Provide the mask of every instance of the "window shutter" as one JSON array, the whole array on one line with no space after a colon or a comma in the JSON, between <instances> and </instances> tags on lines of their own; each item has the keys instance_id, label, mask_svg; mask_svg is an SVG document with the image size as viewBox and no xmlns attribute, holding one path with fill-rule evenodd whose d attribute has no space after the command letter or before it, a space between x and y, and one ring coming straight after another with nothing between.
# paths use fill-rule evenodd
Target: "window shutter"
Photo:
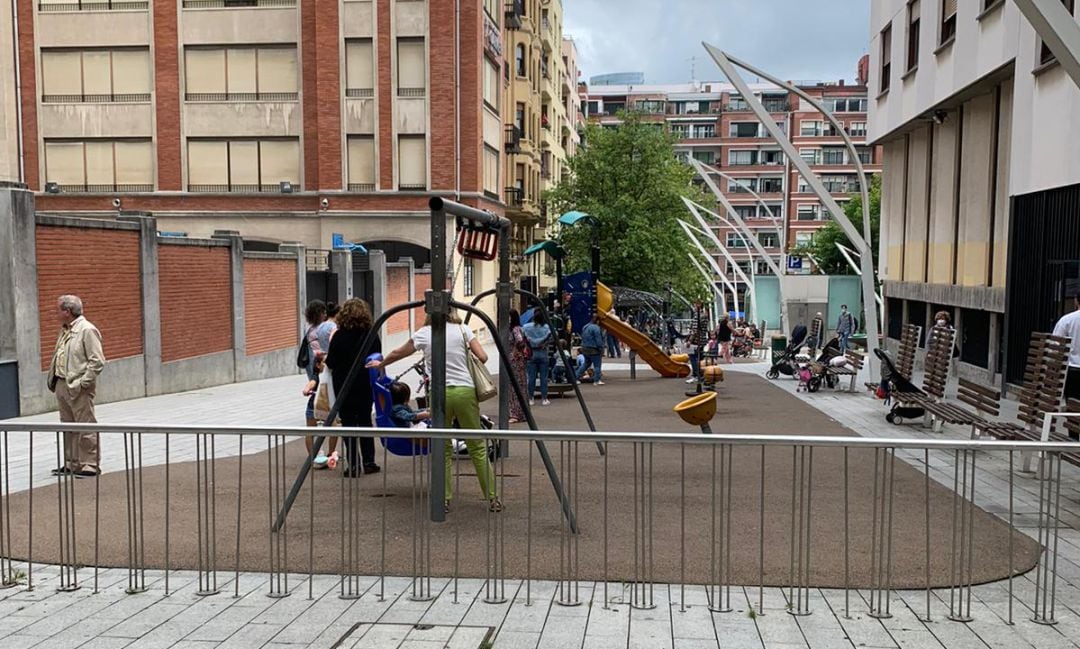
<instances>
[{"instance_id":1,"label":"window shutter","mask_svg":"<svg viewBox=\"0 0 1080 649\"><path fill-rule=\"evenodd\" d=\"M257 93L256 76L256 53L254 48L229 48L226 52L227 93Z\"/></svg>"},{"instance_id":2,"label":"window shutter","mask_svg":"<svg viewBox=\"0 0 1080 649\"><path fill-rule=\"evenodd\" d=\"M61 185L81 185L85 184L84 161L84 147L82 142L51 142L45 141L46 167L46 182L55 182Z\"/></svg>"},{"instance_id":3,"label":"window shutter","mask_svg":"<svg viewBox=\"0 0 1080 649\"><path fill-rule=\"evenodd\" d=\"M81 54L76 51L43 51L41 55L43 88L42 95L82 95Z\"/></svg>"},{"instance_id":4,"label":"window shutter","mask_svg":"<svg viewBox=\"0 0 1080 649\"><path fill-rule=\"evenodd\" d=\"M499 194L499 152L489 147L485 146L484 151L484 190L495 194Z\"/></svg>"},{"instance_id":5,"label":"window shutter","mask_svg":"<svg viewBox=\"0 0 1080 649\"><path fill-rule=\"evenodd\" d=\"M113 52L112 64L113 68L113 81L114 91L119 94L147 94L151 92L151 84L149 54L149 50L121 50Z\"/></svg>"},{"instance_id":6,"label":"window shutter","mask_svg":"<svg viewBox=\"0 0 1080 649\"><path fill-rule=\"evenodd\" d=\"M946 20L953 16L957 13L957 0L943 0L942 11L943 20Z\"/></svg>"},{"instance_id":7,"label":"window shutter","mask_svg":"<svg viewBox=\"0 0 1080 649\"><path fill-rule=\"evenodd\" d=\"M348 171L350 184L375 184L374 147L374 140L370 137L349 137L348 142Z\"/></svg>"},{"instance_id":8,"label":"window shutter","mask_svg":"<svg viewBox=\"0 0 1080 649\"><path fill-rule=\"evenodd\" d=\"M422 137L399 136L399 186L426 187L426 139Z\"/></svg>"},{"instance_id":9,"label":"window shutter","mask_svg":"<svg viewBox=\"0 0 1080 649\"><path fill-rule=\"evenodd\" d=\"M85 147L87 185L106 185L110 186L115 183L114 166L114 156L113 141L87 141Z\"/></svg>"},{"instance_id":10,"label":"window shutter","mask_svg":"<svg viewBox=\"0 0 1080 649\"><path fill-rule=\"evenodd\" d=\"M257 51L258 91L264 93L298 93L296 48L264 48Z\"/></svg>"},{"instance_id":11,"label":"window shutter","mask_svg":"<svg viewBox=\"0 0 1080 649\"><path fill-rule=\"evenodd\" d=\"M112 93L111 63L111 53L107 51L83 51L83 77L84 93L88 95L108 95Z\"/></svg>"},{"instance_id":12,"label":"window shutter","mask_svg":"<svg viewBox=\"0 0 1080 649\"><path fill-rule=\"evenodd\" d=\"M228 143L223 141L190 140L188 144L188 185L226 185L228 181Z\"/></svg>"},{"instance_id":13,"label":"window shutter","mask_svg":"<svg viewBox=\"0 0 1080 649\"><path fill-rule=\"evenodd\" d=\"M117 141L115 145L115 151L116 185L154 185L154 170L153 149L151 141Z\"/></svg>"},{"instance_id":14,"label":"window shutter","mask_svg":"<svg viewBox=\"0 0 1080 649\"><path fill-rule=\"evenodd\" d=\"M259 170L258 156L259 152L259 143L255 141L242 141L229 141L229 183L234 186L238 185L257 186L259 182L258 174Z\"/></svg>"},{"instance_id":15,"label":"window shutter","mask_svg":"<svg viewBox=\"0 0 1080 649\"><path fill-rule=\"evenodd\" d=\"M347 89L374 89L373 58L373 48L371 39L351 40L346 43L346 61Z\"/></svg>"},{"instance_id":16,"label":"window shutter","mask_svg":"<svg viewBox=\"0 0 1080 649\"><path fill-rule=\"evenodd\" d=\"M426 88L425 55L424 41L420 39L399 39L397 48L398 60L398 88L405 88L422 89Z\"/></svg>"},{"instance_id":17,"label":"window shutter","mask_svg":"<svg viewBox=\"0 0 1080 649\"><path fill-rule=\"evenodd\" d=\"M299 186L299 144L297 140L272 140L260 142L260 174L262 186L275 186L284 180Z\"/></svg>"},{"instance_id":18,"label":"window shutter","mask_svg":"<svg viewBox=\"0 0 1080 649\"><path fill-rule=\"evenodd\" d=\"M185 54L185 93L200 93L223 94L227 91L226 82L225 49L186 49Z\"/></svg>"}]
</instances>

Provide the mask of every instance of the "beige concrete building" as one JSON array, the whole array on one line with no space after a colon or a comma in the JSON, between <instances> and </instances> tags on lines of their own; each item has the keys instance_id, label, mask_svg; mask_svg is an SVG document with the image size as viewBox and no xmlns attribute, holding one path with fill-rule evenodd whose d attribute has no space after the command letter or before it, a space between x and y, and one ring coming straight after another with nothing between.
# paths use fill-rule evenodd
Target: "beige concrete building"
<instances>
[{"instance_id":1,"label":"beige concrete building","mask_svg":"<svg viewBox=\"0 0 1080 649\"><path fill-rule=\"evenodd\" d=\"M1072 144L1080 122L1080 93L1011 1L886 0L872 4L870 77L869 140L883 145L881 276L887 301L887 335L895 340L906 322L928 327L939 309L951 313L958 330L960 372L984 379L1019 382L1030 332L1049 331L1066 306L1067 298L1080 290L1080 150Z\"/></svg>"}]
</instances>

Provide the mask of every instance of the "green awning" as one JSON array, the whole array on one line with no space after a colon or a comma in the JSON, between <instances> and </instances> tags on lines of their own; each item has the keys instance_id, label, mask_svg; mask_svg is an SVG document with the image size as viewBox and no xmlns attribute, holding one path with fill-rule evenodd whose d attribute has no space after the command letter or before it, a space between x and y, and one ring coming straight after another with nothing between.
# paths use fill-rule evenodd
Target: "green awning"
<instances>
[{"instance_id":1,"label":"green awning","mask_svg":"<svg viewBox=\"0 0 1080 649\"><path fill-rule=\"evenodd\" d=\"M591 220L594 218L589 214L577 211L571 211L562 215L559 219L559 223L568 226L572 226L584 219Z\"/></svg>"},{"instance_id":2,"label":"green awning","mask_svg":"<svg viewBox=\"0 0 1080 649\"><path fill-rule=\"evenodd\" d=\"M559 259L565 256L565 250L555 241L549 239L534 244L527 249L524 253L525 257L541 252L545 252L554 259Z\"/></svg>"}]
</instances>

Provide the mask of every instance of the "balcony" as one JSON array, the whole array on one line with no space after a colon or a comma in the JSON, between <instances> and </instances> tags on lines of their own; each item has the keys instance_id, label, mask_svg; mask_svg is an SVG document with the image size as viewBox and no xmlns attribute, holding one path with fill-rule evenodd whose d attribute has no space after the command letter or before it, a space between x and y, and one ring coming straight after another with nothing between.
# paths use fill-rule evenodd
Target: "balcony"
<instances>
[{"instance_id":1,"label":"balcony","mask_svg":"<svg viewBox=\"0 0 1080 649\"><path fill-rule=\"evenodd\" d=\"M367 193L374 192L377 186L373 183L348 183L348 191L351 192Z\"/></svg>"},{"instance_id":2,"label":"balcony","mask_svg":"<svg viewBox=\"0 0 1080 649\"><path fill-rule=\"evenodd\" d=\"M118 11L147 10L149 6L148 0L123 1L103 0L88 0L73 2L42 2L38 4L39 12L97 11Z\"/></svg>"},{"instance_id":3,"label":"balcony","mask_svg":"<svg viewBox=\"0 0 1080 649\"><path fill-rule=\"evenodd\" d=\"M524 191L521 187L505 187L506 202L508 207L520 209L524 206Z\"/></svg>"},{"instance_id":4,"label":"balcony","mask_svg":"<svg viewBox=\"0 0 1080 649\"><path fill-rule=\"evenodd\" d=\"M505 4L504 16L505 28L513 30L518 30L522 28L523 24L523 19L525 11L524 0L511 0Z\"/></svg>"},{"instance_id":5,"label":"balcony","mask_svg":"<svg viewBox=\"0 0 1080 649\"><path fill-rule=\"evenodd\" d=\"M251 7L292 7L296 6L296 0L183 0L183 8L188 9L240 8Z\"/></svg>"},{"instance_id":6,"label":"balcony","mask_svg":"<svg viewBox=\"0 0 1080 649\"><path fill-rule=\"evenodd\" d=\"M298 101L298 92L272 92L236 93L226 92L224 93L185 93L185 101L190 102L277 102Z\"/></svg>"},{"instance_id":7,"label":"balcony","mask_svg":"<svg viewBox=\"0 0 1080 649\"><path fill-rule=\"evenodd\" d=\"M271 193L283 193L282 188L283 183L277 183L273 184L188 184L188 192L195 193L235 193L248 194ZM292 183L293 187L298 187L299 183Z\"/></svg>"},{"instance_id":8,"label":"balcony","mask_svg":"<svg viewBox=\"0 0 1080 649\"><path fill-rule=\"evenodd\" d=\"M505 151L510 154L521 153L521 142L523 134L520 128L512 124L507 124L504 129L505 147Z\"/></svg>"},{"instance_id":9,"label":"balcony","mask_svg":"<svg viewBox=\"0 0 1080 649\"><path fill-rule=\"evenodd\" d=\"M57 184L57 190L61 193L130 193L153 192L153 184Z\"/></svg>"},{"instance_id":10,"label":"balcony","mask_svg":"<svg viewBox=\"0 0 1080 649\"><path fill-rule=\"evenodd\" d=\"M149 102L151 97L150 93L124 93L120 94L50 94L42 95L42 104L103 103L140 103Z\"/></svg>"}]
</instances>

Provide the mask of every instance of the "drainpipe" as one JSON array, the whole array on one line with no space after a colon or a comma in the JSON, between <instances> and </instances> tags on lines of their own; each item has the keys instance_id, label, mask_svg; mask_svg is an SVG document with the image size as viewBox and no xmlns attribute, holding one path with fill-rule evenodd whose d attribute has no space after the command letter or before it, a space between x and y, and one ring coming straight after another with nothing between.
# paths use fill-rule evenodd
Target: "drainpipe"
<instances>
[{"instance_id":1,"label":"drainpipe","mask_svg":"<svg viewBox=\"0 0 1080 649\"><path fill-rule=\"evenodd\" d=\"M461 118L460 114L461 102L461 71L460 48L460 0L455 0L455 21L454 32L455 40L454 44L455 62L455 118L456 122L455 135L455 201L461 202L460 180L461 174L461 155L460 146Z\"/></svg>"},{"instance_id":2,"label":"drainpipe","mask_svg":"<svg viewBox=\"0 0 1080 649\"><path fill-rule=\"evenodd\" d=\"M24 146L22 128L23 124L22 109L21 70L19 43L20 38L19 33L17 0L12 0L11 7L13 34L13 46L15 81L16 109L16 138L19 163L19 183L25 183L25 169Z\"/></svg>"}]
</instances>

